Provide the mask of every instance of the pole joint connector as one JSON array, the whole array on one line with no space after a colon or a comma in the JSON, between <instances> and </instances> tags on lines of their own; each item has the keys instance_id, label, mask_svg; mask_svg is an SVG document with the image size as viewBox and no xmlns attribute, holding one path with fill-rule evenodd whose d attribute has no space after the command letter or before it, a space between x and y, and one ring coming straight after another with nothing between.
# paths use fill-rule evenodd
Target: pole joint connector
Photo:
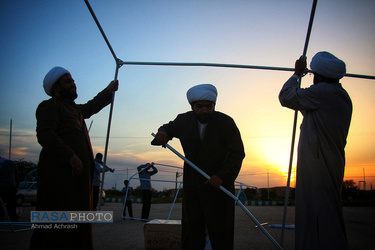
<instances>
[{"instance_id":1,"label":"pole joint connector","mask_svg":"<svg viewBox=\"0 0 375 250\"><path fill-rule=\"evenodd\" d=\"M116 58L116 64L118 68L120 68L125 64L124 61L120 60L122 59Z\"/></svg>"}]
</instances>

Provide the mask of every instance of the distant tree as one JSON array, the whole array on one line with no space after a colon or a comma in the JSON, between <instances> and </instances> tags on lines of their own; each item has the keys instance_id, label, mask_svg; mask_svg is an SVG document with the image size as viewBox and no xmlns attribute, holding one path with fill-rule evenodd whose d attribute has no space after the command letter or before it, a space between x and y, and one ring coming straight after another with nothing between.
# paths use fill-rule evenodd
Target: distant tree
<instances>
[{"instance_id":1,"label":"distant tree","mask_svg":"<svg viewBox=\"0 0 375 250\"><path fill-rule=\"evenodd\" d=\"M106 197L111 198L122 198L124 196L121 192L120 190L108 189L109 190L105 190Z\"/></svg>"},{"instance_id":2,"label":"distant tree","mask_svg":"<svg viewBox=\"0 0 375 250\"><path fill-rule=\"evenodd\" d=\"M355 183L353 179L349 179L351 180L345 180L343 183L343 189L357 189L356 182Z\"/></svg>"},{"instance_id":3,"label":"distant tree","mask_svg":"<svg viewBox=\"0 0 375 250\"><path fill-rule=\"evenodd\" d=\"M356 185L356 181L355 183L353 179L349 179L351 180L345 180L343 183L342 195L342 199L347 200L345 199L354 198L357 196L358 192L358 187Z\"/></svg>"},{"instance_id":4,"label":"distant tree","mask_svg":"<svg viewBox=\"0 0 375 250\"><path fill-rule=\"evenodd\" d=\"M277 193L275 189L271 189L269 195L270 199L274 199L277 198Z\"/></svg>"},{"instance_id":5,"label":"distant tree","mask_svg":"<svg viewBox=\"0 0 375 250\"><path fill-rule=\"evenodd\" d=\"M33 170L37 169L37 164L34 163L30 161L26 161L22 158L23 159L16 160L14 161L16 165L18 172L18 181L20 182L25 181L26 176L27 178L26 182L27 181L35 181L36 179L36 171ZM27 174L31 172L32 170L33 172L32 176L28 176Z\"/></svg>"},{"instance_id":6,"label":"distant tree","mask_svg":"<svg viewBox=\"0 0 375 250\"><path fill-rule=\"evenodd\" d=\"M268 189L266 188L262 188L261 191L261 200L268 200Z\"/></svg>"},{"instance_id":7,"label":"distant tree","mask_svg":"<svg viewBox=\"0 0 375 250\"><path fill-rule=\"evenodd\" d=\"M245 193L248 200L250 200L254 199L257 194L257 189L251 188L246 188L246 190L244 190Z\"/></svg>"},{"instance_id":8,"label":"distant tree","mask_svg":"<svg viewBox=\"0 0 375 250\"><path fill-rule=\"evenodd\" d=\"M151 193L152 197L156 198L157 196L158 198L162 196L161 194L162 193L156 190L157 189L152 188Z\"/></svg>"},{"instance_id":9,"label":"distant tree","mask_svg":"<svg viewBox=\"0 0 375 250\"><path fill-rule=\"evenodd\" d=\"M173 189L166 189L160 192L160 196L163 197L163 196L166 197L171 197L175 195L175 190Z\"/></svg>"}]
</instances>

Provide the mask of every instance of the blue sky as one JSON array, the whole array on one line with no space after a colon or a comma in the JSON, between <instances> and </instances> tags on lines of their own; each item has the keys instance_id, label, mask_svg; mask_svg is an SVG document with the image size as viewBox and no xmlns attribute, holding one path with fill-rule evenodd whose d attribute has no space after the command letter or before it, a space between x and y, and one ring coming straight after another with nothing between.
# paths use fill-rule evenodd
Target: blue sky
<instances>
[{"instance_id":1,"label":"blue sky","mask_svg":"<svg viewBox=\"0 0 375 250\"><path fill-rule=\"evenodd\" d=\"M201 83L213 83L218 89L219 94L216 109L233 117L241 131L246 149L246 157L238 180L259 187L266 186L266 171L270 172L270 186L286 185L285 176L287 169L294 112L281 107L277 99L278 91L292 73L273 71L200 67L124 66L119 71L120 88L115 99L107 164L119 170L106 175L105 187L120 186L127 174L132 175L138 165L151 161L180 167L183 162L167 150L150 146L151 132L156 132L159 126L175 118L176 114L190 110L185 93L191 86ZM91 4L118 58L124 61L209 62L286 67L291 68L303 50L312 2L307 0L265 1L211 1L207 0L185 1L106 1L90 0ZM39 103L48 98L42 87L43 76L54 66L62 66L70 71L77 85L78 96L76 103L84 103L93 97L113 79L115 74L115 61L83 1L3 0L0 4L0 31L1 85L0 155L9 157L9 122L13 121L12 159L22 159L37 162L40 149L35 136L35 111ZM315 53L325 50L329 51L346 62L348 73L375 75L375 60L374 1L327 0L318 2L307 55L309 62ZM364 168L368 176L375 177L375 143L374 80L344 78L341 82L351 96L354 107L353 119L348 139L346 176L359 182ZM93 122L90 133L94 152L103 152L107 130L109 111L109 106L86 121L88 126ZM175 169L160 167L159 179L173 180ZM312 76L305 76L302 85L306 87L312 84ZM170 144L182 152L177 139ZM166 184L155 184L160 190ZM371 180L367 177L368 188Z\"/></svg>"}]
</instances>

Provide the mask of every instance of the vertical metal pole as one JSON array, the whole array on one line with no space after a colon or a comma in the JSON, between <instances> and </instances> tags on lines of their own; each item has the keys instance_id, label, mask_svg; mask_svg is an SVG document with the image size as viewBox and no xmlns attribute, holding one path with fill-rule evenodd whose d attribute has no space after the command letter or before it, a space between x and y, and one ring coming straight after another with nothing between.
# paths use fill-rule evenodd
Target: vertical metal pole
<instances>
[{"instance_id":1,"label":"vertical metal pole","mask_svg":"<svg viewBox=\"0 0 375 250\"><path fill-rule=\"evenodd\" d=\"M10 134L9 149L9 154L8 159L11 160L11 149L12 145L11 147L12 141L12 118L10 121Z\"/></svg>"},{"instance_id":2,"label":"vertical metal pole","mask_svg":"<svg viewBox=\"0 0 375 250\"><path fill-rule=\"evenodd\" d=\"M116 63L116 67L114 80L116 81L118 76L118 73L119 69L122 65L116 55L99 22L91 6L88 1L89 0L84 0L86 4L86 5L90 12L94 20L104 39L110 51L114 58ZM103 164L102 179L99 193L99 197L101 197L103 189L104 180L106 167L107 155L109 140L110 131L112 116L115 93L114 91L112 94L112 101L110 107L110 111L108 124L106 141L105 148ZM101 208L101 203L99 201L99 212Z\"/></svg>"},{"instance_id":3,"label":"vertical metal pole","mask_svg":"<svg viewBox=\"0 0 375 250\"><path fill-rule=\"evenodd\" d=\"M289 197L290 183L292 167L293 157L294 147L296 134L297 122L298 114L298 110L296 110L294 114L294 119L292 137L291 148L290 153L289 166L287 184L285 195L284 210L282 225L281 237L280 246L283 247L284 239L284 235L286 218L288 205ZM310 17L308 29L305 42L303 53L303 57L306 58L306 55L310 37L312 27L316 8L317 2L317 0L314 0L313 3L311 12ZM301 84L302 79L300 76L299 83Z\"/></svg>"},{"instance_id":4,"label":"vertical metal pole","mask_svg":"<svg viewBox=\"0 0 375 250\"><path fill-rule=\"evenodd\" d=\"M114 101L115 96L115 92L113 92L112 95L112 101L111 101L109 117L108 123L106 140L105 147L103 164L102 179L99 193L99 197L101 198L103 189L105 175L106 169L107 156L109 141L110 132L112 117ZM117 64L116 63L116 68L114 80L115 81L117 80L119 68L122 67ZM101 211L101 202L99 202L99 209L97 210Z\"/></svg>"},{"instance_id":5,"label":"vertical metal pole","mask_svg":"<svg viewBox=\"0 0 375 250\"><path fill-rule=\"evenodd\" d=\"M365 175L365 168L363 168L364 182L364 190L366 190L366 186Z\"/></svg>"},{"instance_id":6,"label":"vertical metal pole","mask_svg":"<svg viewBox=\"0 0 375 250\"><path fill-rule=\"evenodd\" d=\"M89 127L88 132L89 133L91 129L93 122L93 120L92 120Z\"/></svg>"},{"instance_id":7,"label":"vertical metal pole","mask_svg":"<svg viewBox=\"0 0 375 250\"><path fill-rule=\"evenodd\" d=\"M269 195L270 191L269 186L269 172L267 168L267 197L268 201L270 197Z\"/></svg>"}]
</instances>

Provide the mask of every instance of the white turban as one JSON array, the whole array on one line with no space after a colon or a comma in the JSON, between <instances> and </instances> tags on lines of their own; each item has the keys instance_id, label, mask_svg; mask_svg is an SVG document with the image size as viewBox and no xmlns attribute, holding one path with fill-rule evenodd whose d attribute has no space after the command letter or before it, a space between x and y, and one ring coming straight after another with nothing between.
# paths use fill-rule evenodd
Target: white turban
<instances>
[{"instance_id":1,"label":"white turban","mask_svg":"<svg viewBox=\"0 0 375 250\"><path fill-rule=\"evenodd\" d=\"M191 88L187 91L187 98L189 103L191 104L197 101L201 101L205 100L206 101L210 101L216 103L217 95L217 91L216 87L210 84L199 84L201 85L197 85Z\"/></svg>"},{"instance_id":2,"label":"white turban","mask_svg":"<svg viewBox=\"0 0 375 250\"><path fill-rule=\"evenodd\" d=\"M346 75L346 66L344 62L333 55L331 53L323 51L324 52L318 52L312 59L310 65L311 70L316 73L325 77L333 79L340 79Z\"/></svg>"},{"instance_id":3,"label":"white turban","mask_svg":"<svg viewBox=\"0 0 375 250\"><path fill-rule=\"evenodd\" d=\"M61 76L65 74L69 74L71 73L67 70L61 67L57 67L59 66L52 68L46 75L43 81L43 86L45 91L47 95L51 96L52 87Z\"/></svg>"}]
</instances>

